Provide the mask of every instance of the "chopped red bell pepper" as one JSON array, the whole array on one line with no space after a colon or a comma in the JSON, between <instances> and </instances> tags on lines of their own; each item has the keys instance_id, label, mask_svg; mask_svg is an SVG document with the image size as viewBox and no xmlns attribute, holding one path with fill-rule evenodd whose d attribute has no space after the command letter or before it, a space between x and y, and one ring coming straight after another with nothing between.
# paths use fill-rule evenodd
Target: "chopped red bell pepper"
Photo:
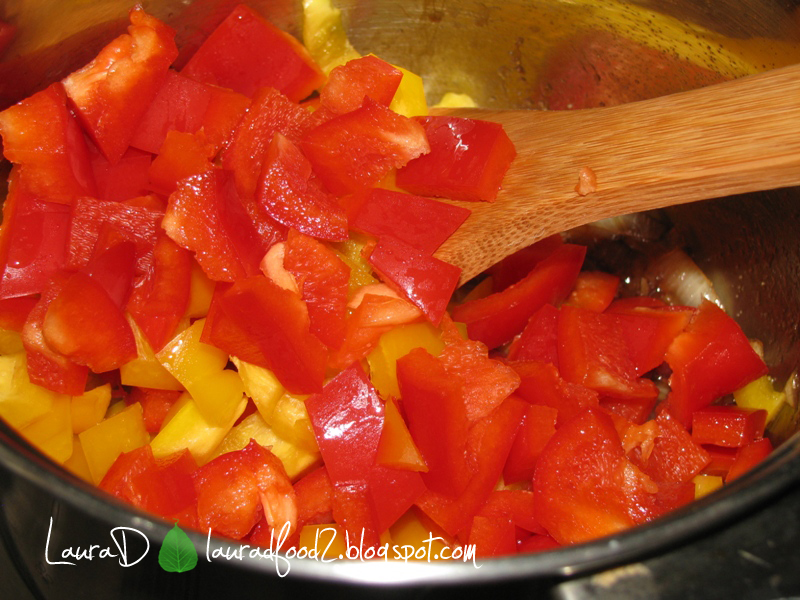
<instances>
[{"instance_id":1,"label":"chopped red bell pepper","mask_svg":"<svg viewBox=\"0 0 800 600\"><path fill-rule=\"evenodd\" d=\"M260 263L266 250L261 238L242 201L237 194L230 173L220 170L212 170L182 180L177 189L170 197L162 226L170 237L179 245L193 252L198 263L209 278L216 281L232 281L260 273Z\"/></svg>"},{"instance_id":2,"label":"chopped red bell pepper","mask_svg":"<svg viewBox=\"0 0 800 600\"><path fill-rule=\"evenodd\" d=\"M707 452L697 443L693 439L683 426L667 410L662 410L656 419L658 434L654 442L652 451L647 458L642 458L636 461L644 471L657 482L680 483L691 481L693 477L701 472L710 463L710 458Z\"/></svg>"},{"instance_id":3,"label":"chopped red bell pepper","mask_svg":"<svg viewBox=\"0 0 800 600\"><path fill-rule=\"evenodd\" d=\"M550 407L558 410L557 425L560 426L574 418L588 408L598 407L599 401L599 393L580 384L570 382L562 378L553 364L533 361L511 363L520 376L521 382L516 394L531 404Z\"/></svg>"},{"instance_id":4,"label":"chopped red bell pepper","mask_svg":"<svg viewBox=\"0 0 800 600\"><path fill-rule=\"evenodd\" d=\"M488 558L516 554L516 527L510 518L502 516L494 516L490 517L475 515L472 520L467 543L475 547L475 554L477 558Z\"/></svg>"},{"instance_id":5,"label":"chopped red bell pepper","mask_svg":"<svg viewBox=\"0 0 800 600\"><path fill-rule=\"evenodd\" d=\"M509 453L503 472L504 483L509 484L531 481L535 471L536 461L547 443L556 431L556 424L559 410L550 406L531 404L526 410Z\"/></svg>"},{"instance_id":6,"label":"chopped red bell pepper","mask_svg":"<svg viewBox=\"0 0 800 600\"><path fill-rule=\"evenodd\" d=\"M500 292L459 305L453 309L452 314L454 321L466 323L469 337L483 342L491 349L506 343L523 330L529 318L545 304L558 304L568 296L580 271L585 255L586 247L564 243L547 258L538 263L524 279Z\"/></svg>"},{"instance_id":7,"label":"chopped red bell pepper","mask_svg":"<svg viewBox=\"0 0 800 600\"><path fill-rule=\"evenodd\" d=\"M738 449L725 479L726 483L738 478L767 458L771 453L773 449L771 441L767 438L764 438L754 441Z\"/></svg>"},{"instance_id":8,"label":"chopped red bell pepper","mask_svg":"<svg viewBox=\"0 0 800 600\"><path fill-rule=\"evenodd\" d=\"M131 24L128 28L128 33L118 37L100 51L96 58L84 67L66 77L63 82L66 92L76 108L78 117L91 137L109 161L114 165L123 156L151 102L158 92L167 74L169 67L179 54L174 41L175 32L170 27L146 13L138 4L130 12Z\"/></svg>"},{"instance_id":9,"label":"chopped red bell pepper","mask_svg":"<svg viewBox=\"0 0 800 600\"><path fill-rule=\"evenodd\" d=\"M334 349L342 345L345 333L345 320L347 313L348 290L350 274L350 269L333 251L317 240L291 229L286 240L284 260L284 267L295 277L301 292L301 296L308 308L311 332L315 335L328 347Z\"/></svg>"},{"instance_id":10,"label":"chopped red bell pepper","mask_svg":"<svg viewBox=\"0 0 800 600\"><path fill-rule=\"evenodd\" d=\"M355 229L379 238L386 234L391 235L424 253L433 254L444 241L452 235L471 213L468 209L427 198L381 189L372 189L351 220L351 227Z\"/></svg>"},{"instance_id":11,"label":"chopped red bell pepper","mask_svg":"<svg viewBox=\"0 0 800 600\"><path fill-rule=\"evenodd\" d=\"M554 234L538 241L531 245L521 249L510 255L488 268L487 272L492 278L492 288L494 292L499 292L526 277L537 264L554 253L564 243L560 234Z\"/></svg>"},{"instance_id":12,"label":"chopped red bell pepper","mask_svg":"<svg viewBox=\"0 0 800 600\"><path fill-rule=\"evenodd\" d=\"M419 472L412 471L379 465L374 465L370 471L367 479L369 496L375 517L377 532L385 531L410 509L427 488Z\"/></svg>"},{"instance_id":13,"label":"chopped red bell pepper","mask_svg":"<svg viewBox=\"0 0 800 600\"><path fill-rule=\"evenodd\" d=\"M88 264L82 270L106 292L111 300L118 308L123 309L130 295L134 278L136 251L134 243L126 239L113 228L108 227L103 230Z\"/></svg>"},{"instance_id":14,"label":"chopped red bell pepper","mask_svg":"<svg viewBox=\"0 0 800 600\"><path fill-rule=\"evenodd\" d=\"M280 133L293 143L297 144L305 133L314 125L312 114L308 111L273 88L265 87L256 92L250 107L234 131L230 144L222 153L222 167L234 172L238 193L244 197L253 197L256 192L265 156L275 133Z\"/></svg>"},{"instance_id":15,"label":"chopped red bell pepper","mask_svg":"<svg viewBox=\"0 0 800 600\"><path fill-rule=\"evenodd\" d=\"M538 310L531 316L522 333L511 342L508 352L508 359L514 361L533 361L549 363L558 368L558 346L557 335L558 309L551 304L547 303Z\"/></svg>"},{"instance_id":16,"label":"chopped red bell pepper","mask_svg":"<svg viewBox=\"0 0 800 600\"><path fill-rule=\"evenodd\" d=\"M532 533L545 535L546 531L537 520L535 512L535 499L532 491L520 489L493 490L478 514L482 516L505 516L511 519L514 525Z\"/></svg>"},{"instance_id":17,"label":"chopped red bell pepper","mask_svg":"<svg viewBox=\"0 0 800 600\"><path fill-rule=\"evenodd\" d=\"M130 404L139 403L142 407L144 423L148 432L155 435L160 431L165 418L173 406L178 400L182 393L181 391L161 390L133 386L126 399L126 404Z\"/></svg>"},{"instance_id":18,"label":"chopped red bell pepper","mask_svg":"<svg viewBox=\"0 0 800 600\"><path fill-rule=\"evenodd\" d=\"M0 328L21 333L23 327L29 316L32 310L37 303L39 299L35 294L30 296L17 297L0 300Z\"/></svg>"},{"instance_id":19,"label":"chopped red bell pepper","mask_svg":"<svg viewBox=\"0 0 800 600\"><path fill-rule=\"evenodd\" d=\"M347 221L345 213L332 196L325 192L313 176L311 164L297 146L278 131L273 136L263 163L259 185L256 193L259 204L270 217L288 227L293 227L305 234L322 239L340 241L347 239Z\"/></svg>"},{"instance_id":20,"label":"chopped red bell pepper","mask_svg":"<svg viewBox=\"0 0 800 600\"><path fill-rule=\"evenodd\" d=\"M24 183L26 190L41 201L69 204L77 197L96 195L95 183L89 160L89 151L79 125L69 111L64 87L60 83L56 83L0 113L0 134L3 140L3 153L8 160L15 164L24 166L25 174L20 183Z\"/></svg>"},{"instance_id":21,"label":"chopped red bell pepper","mask_svg":"<svg viewBox=\"0 0 800 600\"><path fill-rule=\"evenodd\" d=\"M583 271L578 276L574 288L566 301L567 304L595 312L604 312L614 299L618 290L620 278L612 274L596 271Z\"/></svg>"},{"instance_id":22,"label":"chopped red bell pepper","mask_svg":"<svg viewBox=\"0 0 800 600\"><path fill-rule=\"evenodd\" d=\"M169 69L163 83L144 114L130 143L134 147L154 154L158 154L169 131L195 133L202 129L205 140L217 151L231 138L232 133L250 105L250 98L233 91L199 82Z\"/></svg>"},{"instance_id":23,"label":"chopped red bell pepper","mask_svg":"<svg viewBox=\"0 0 800 600\"><path fill-rule=\"evenodd\" d=\"M310 323L306 306L297 294L280 287L261 274L235 282L231 287L219 288L205 325L201 341L212 344L232 355L271 370L288 391L298 394L309 394L321 391L327 356L326 348L309 330Z\"/></svg>"},{"instance_id":24,"label":"chopped red bell pepper","mask_svg":"<svg viewBox=\"0 0 800 600\"><path fill-rule=\"evenodd\" d=\"M397 187L422 196L437 196L466 201L493 201L501 187L502 180L516 154L515 147L499 123L455 117L430 116L415 119L423 126L430 145L430 153L415 159L397 172Z\"/></svg>"},{"instance_id":25,"label":"chopped red bell pepper","mask_svg":"<svg viewBox=\"0 0 800 600\"><path fill-rule=\"evenodd\" d=\"M768 372L767 366L751 347L747 338L737 323L720 308L709 301L704 301L685 330L673 340L666 353L666 360L673 372L669 380L671 391L667 399L671 413L686 426L690 423L692 413Z\"/></svg>"},{"instance_id":26,"label":"chopped red bell pepper","mask_svg":"<svg viewBox=\"0 0 800 600\"><path fill-rule=\"evenodd\" d=\"M176 244L161 230L154 248L151 269L137 281L127 304L127 309L150 344L154 352L158 352L176 334L178 325L186 312L189 302L192 259L188 251Z\"/></svg>"},{"instance_id":27,"label":"chopped red bell pepper","mask_svg":"<svg viewBox=\"0 0 800 600\"><path fill-rule=\"evenodd\" d=\"M356 110L361 107L365 97L369 97L376 102L388 107L392 100L403 76L401 71L373 55L367 55L350 61L333 69L329 75L327 82L320 92L320 105L334 114L342 114Z\"/></svg>"},{"instance_id":28,"label":"chopped red bell pepper","mask_svg":"<svg viewBox=\"0 0 800 600\"><path fill-rule=\"evenodd\" d=\"M144 195L148 192L149 176L149 171L153 158L151 154L134 148L129 148L116 164L111 164L93 145L90 149L91 155L91 164L97 188L97 196L98 200L117 201L123 201Z\"/></svg>"},{"instance_id":29,"label":"chopped red bell pepper","mask_svg":"<svg viewBox=\"0 0 800 600\"><path fill-rule=\"evenodd\" d=\"M213 149L204 141L203 136L175 131L169 131L162 145L160 152L150 164L148 172L150 189L167 197L177 190L179 183L186 178L211 171L214 167L211 161L213 157Z\"/></svg>"},{"instance_id":30,"label":"chopped red bell pepper","mask_svg":"<svg viewBox=\"0 0 800 600\"><path fill-rule=\"evenodd\" d=\"M692 415L691 437L697 444L711 444L724 447L741 447L763 437L767 415L767 411L741 408L733 405L727 406L710 406L696 410Z\"/></svg>"},{"instance_id":31,"label":"chopped red bell pepper","mask_svg":"<svg viewBox=\"0 0 800 600\"><path fill-rule=\"evenodd\" d=\"M303 152L312 163L314 171L331 193L342 195L374 185L393 169L401 167L413 159L430 151L423 127L418 122L398 114L367 97L359 109L334 118L315 127L305 135L300 145Z\"/></svg>"},{"instance_id":32,"label":"chopped red bell pepper","mask_svg":"<svg viewBox=\"0 0 800 600\"><path fill-rule=\"evenodd\" d=\"M290 35L277 28L250 8L240 4L226 17L201 45L182 70L183 74L194 79L230 89L250 97L261 87L274 87L295 102L304 99L325 82L325 76L302 45Z\"/></svg>"},{"instance_id":33,"label":"chopped red bell pepper","mask_svg":"<svg viewBox=\"0 0 800 600\"><path fill-rule=\"evenodd\" d=\"M438 325L444 315L450 299L457 286L461 270L430 255L419 251L391 235L383 235L367 259L387 284L414 304L423 312L432 324Z\"/></svg>"}]
</instances>

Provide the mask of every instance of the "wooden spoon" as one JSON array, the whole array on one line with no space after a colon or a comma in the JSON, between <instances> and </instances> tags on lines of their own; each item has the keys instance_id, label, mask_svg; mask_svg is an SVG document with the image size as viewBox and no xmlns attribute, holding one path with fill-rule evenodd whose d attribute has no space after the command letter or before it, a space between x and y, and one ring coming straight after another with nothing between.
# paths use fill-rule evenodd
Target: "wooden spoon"
<instances>
[{"instance_id":1,"label":"wooden spoon","mask_svg":"<svg viewBox=\"0 0 800 600\"><path fill-rule=\"evenodd\" d=\"M683 93L613 107L570 111L439 109L433 113L484 119L501 123L514 143L518 154L503 182L503 188L494 203L470 203L473 213L457 232L437 252L435 256L462 268L461 284L513 252L551 234L604 218L728 195L800 185L800 64ZM587 168L596 176L595 190L581 195L576 190L581 170Z\"/></svg>"}]
</instances>

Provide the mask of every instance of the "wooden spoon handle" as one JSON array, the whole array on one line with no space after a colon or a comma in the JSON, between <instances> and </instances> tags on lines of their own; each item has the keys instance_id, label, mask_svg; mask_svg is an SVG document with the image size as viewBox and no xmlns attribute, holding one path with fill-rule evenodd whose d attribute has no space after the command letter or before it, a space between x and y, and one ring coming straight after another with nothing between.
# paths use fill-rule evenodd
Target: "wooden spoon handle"
<instances>
[{"instance_id":1,"label":"wooden spoon handle","mask_svg":"<svg viewBox=\"0 0 800 600\"><path fill-rule=\"evenodd\" d=\"M465 223L437 252L437 256L462 268L462 283L511 253L543 237L603 218L727 195L800 185L800 66L792 66L696 90L615 107L572 111L498 111L478 109L440 109L436 114L456 115L501 122L519 152L503 183L503 188L494 203L476 203L469 206L474 212ZM576 192L580 170L588 167L596 176L596 190L583 196Z\"/></svg>"}]
</instances>

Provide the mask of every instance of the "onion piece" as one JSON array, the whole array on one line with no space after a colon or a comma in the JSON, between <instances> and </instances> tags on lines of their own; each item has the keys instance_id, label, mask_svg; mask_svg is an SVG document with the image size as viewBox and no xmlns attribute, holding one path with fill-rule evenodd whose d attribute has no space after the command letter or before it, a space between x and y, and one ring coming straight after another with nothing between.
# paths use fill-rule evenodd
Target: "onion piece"
<instances>
[{"instance_id":1,"label":"onion piece","mask_svg":"<svg viewBox=\"0 0 800 600\"><path fill-rule=\"evenodd\" d=\"M649 282L651 289L655 289L662 295L664 300L671 304L698 307L705 298L724 308L711 282L693 260L682 249L673 249L651 261L645 273L645 277Z\"/></svg>"}]
</instances>

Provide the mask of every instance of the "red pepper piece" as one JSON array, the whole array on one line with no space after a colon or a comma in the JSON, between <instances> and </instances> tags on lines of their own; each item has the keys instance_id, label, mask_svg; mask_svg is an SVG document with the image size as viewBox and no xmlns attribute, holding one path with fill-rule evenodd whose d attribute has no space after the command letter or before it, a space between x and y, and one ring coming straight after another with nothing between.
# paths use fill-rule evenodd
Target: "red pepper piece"
<instances>
[{"instance_id":1,"label":"red pepper piece","mask_svg":"<svg viewBox=\"0 0 800 600\"><path fill-rule=\"evenodd\" d=\"M482 516L504 516L510 518L514 525L532 533L545 535L546 531L537 520L535 512L535 499L532 490L493 490L486 502L480 510L478 514Z\"/></svg>"},{"instance_id":2,"label":"red pepper piece","mask_svg":"<svg viewBox=\"0 0 800 600\"><path fill-rule=\"evenodd\" d=\"M114 229L109 227L103 229L90 261L82 271L91 277L107 293L114 304L120 309L124 308L130 294L134 276L135 254L136 250L133 242L127 240Z\"/></svg>"},{"instance_id":3,"label":"red pepper piece","mask_svg":"<svg viewBox=\"0 0 800 600\"><path fill-rule=\"evenodd\" d=\"M714 400L732 392L768 372L767 366L751 347L747 338L737 323L722 310L710 301L704 301L684 332L677 336L667 350L666 360L673 372L669 381L671 389L667 402L673 415L686 426L691 422L691 416L694 411L708 405Z\"/></svg>"},{"instance_id":4,"label":"red pepper piece","mask_svg":"<svg viewBox=\"0 0 800 600\"><path fill-rule=\"evenodd\" d=\"M560 427L539 457L533 482L536 513L540 522L554 539L563 544L577 543L615 533L644 521L655 506L654 495L659 488L627 459L613 422L609 416L597 409L588 409L577 417Z\"/></svg>"},{"instance_id":5,"label":"red pepper piece","mask_svg":"<svg viewBox=\"0 0 800 600\"><path fill-rule=\"evenodd\" d=\"M447 316L442 325L442 339L445 343L445 347L439 357L446 370L448 376L458 380L461 384L468 419L472 422L488 415L520 386L520 378L513 368L497 360L489 358L487 348L483 343L464 339Z\"/></svg>"},{"instance_id":6,"label":"red pepper piece","mask_svg":"<svg viewBox=\"0 0 800 600\"><path fill-rule=\"evenodd\" d=\"M375 184L393 169L401 167L413 159L430 151L423 127L418 122L398 114L367 97L360 108L322 123L307 133L299 146L312 163L314 171L330 192L340 195L352 193Z\"/></svg>"},{"instance_id":7,"label":"red pepper piece","mask_svg":"<svg viewBox=\"0 0 800 600\"><path fill-rule=\"evenodd\" d=\"M259 186L257 190L257 199L263 210L276 221L288 227L293 227L305 234L326 240L339 241L347 239L347 220L343 209L336 203L335 199L321 188L312 173L311 164L297 146L279 132L275 132L263 163Z\"/></svg>"},{"instance_id":8,"label":"red pepper piece","mask_svg":"<svg viewBox=\"0 0 800 600\"><path fill-rule=\"evenodd\" d=\"M456 535L468 528L472 518L486 502L498 482L516 432L525 410L525 402L512 395L491 414L478 421L470 428L467 445L468 461L471 466L471 477L464 491L456 497L446 495L429 490L423 494L416 505L431 518L450 535Z\"/></svg>"},{"instance_id":9,"label":"red pepper piece","mask_svg":"<svg viewBox=\"0 0 800 600\"><path fill-rule=\"evenodd\" d=\"M260 273L260 262L266 250L261 238L242 201L237 194L230 173L220 170L213 170L181 180L177 190L170 196L162 227L178 245L194 253L198 263L209 278L216 281L233 281Z\"/></svg>"},{"instance_id":10,"label":"red pepper piece","mask_svg":"<svg viewBox=\"0 0 800 600\"><path fill-rule=\"evenodd\" d=\"M442 363L422 349L415 349L397 361L397 377L409 430L428 467L428 472L421 476L429 489L450 496L456 496L463 492L471 476L466 460L466 436L468 428L468 421L459 383L448 378Z\"/></svg>"},{"instance_id":11,"label":"red pepper piece","mask_svg":"<svg viewBox=\"0 0 800 600\"><path fill-rule=\"evenodd\" d=\"M491 349L506 343L523 330L529 318L545 304L558 304L566 298L574 285L585 256L586 247L563 243L553 254L538 264L524 279L502 291L483 298L468 302L454 308L452 314L454 321L466 323L470 338L482 341Z\"/></svg>"},{"instance_id":12,"label":"red pepper piece","mask_svg":"<svg viewBox=\"0 0 800 600\"><path fill-rule=\"evenodd\" d=\"M192 259L189 252L174 243L162 230L154 247L151 269L137 281L127 304L127 309L150 344L154 352L158 352L175 334L179 323L185 313L189 303Z\"/></svg>"},{"instance_id":13,"label":"red pepper piece","mask_svg":"<svg viewBox=\"0 0 800 600\"><path fill-rule=\"evenodd\" d=\"M711 444L724 447L741 447L763 437L767 414L766 410L756 410L740 408L735 406L709 406L698 410L692 414L692 422L691 435L694 441L699 444Z\"/></svg>"},{"instance_id":14,"label":"red pepper piece","mask_svg":"<svg viewBox=\"0 0 800 600\"><path fill-rule=\"evenodd\" d=\"M79 364L84 364L97 374L115 369L135 358L138 354L133 333L121 310L98 282L80 271L71 275L64 283L58 294L49 305L43 320L42 331L46 343L55 351Z\"/></svg>"},{"instance_id":15,"label":"red pepper piece","mask_svg":"<svg viewBox=\"0 0 800 600\"><path fill-rule=\"evenodd\" d=\"M485 121L455 117L433 116L415 118L424 129L431 148L430 153L409 163L397 172L397 186L412 193L427 196L437 196L466 201L493 201L501 187L502 180L516 154L514 146L500 124Z\"/></svg>"},{"instance_id":16,"label":"red pepper piece","mask_svg":"<svg viewBox=\"0 0 800 600\"><path fill-rule=\"evenodd\" d=\"M710 458L708 454L700 445L695 442L683 426L669 413L669 412L662 410L656 419L659 432L655 439L652 451L647 459L641 458L638 462L642 469L657 482L683 483L689 481L709 464Z\"/></svg>"},{"instance_id":17,"label":"red pepper piece","mask_svg":"<svg viewBox=\"0 0 800 600\"><path fill-rule=\"evenodd\" d=\"M66 274L59 273L54 276L50 283L43 291L40 299L30 312L21 332L27 359L27 369L31 382L56 392L71 395L80 395L84 393L88 374L88 367L78 364L51 348L45 340L43 333L43 322L51 304L61 291L68 277Z\"/></svg>"},{"instance_id":18,"label":"red pepper piece","mask_svg":"<svg viewBox=\"0 0 800 600\"><path fill-rule=\"evenodd\" d=\"M487 269L487 273L492 276L493 291L498 292L521 280L530 273L533 268L540 262L554 253L564 243L560 234L553 234L506 257L499 262Z\"/></svg>"},{"instance_id":19,"label":"red pepper piece","mask_svg":"<svg viewBox=\"0 0 800 600\"><path fill-rule=\"evenodd\" d=\"M451 297L457 286L461 270L430 255L421 252L392 236L383 235L367 259L385 282L397 292L405 297L421 310L432 324L438 325L444 315Z\"/></svg>"},{"instance_id":20,"label":"red pepper piece","mask_svg":"<svg viewBox=\"0 0 800 600\"><path fill-rule=\"evenodd\" d=\"M532 535L518 545L518 553L530 553L547 551L561 547L561 545L554 539L548 535Z\"/></svg>"},{"instance_id":21,"label":"red pepper piece","mask_svg":"<svg viewBox=\"0 0 800 600\"><path fill-rule=\"evenodd\" d=\"M0 113L0 133L3 139L3 153L10 162L26 167L24 181L28 192L42 201L70 204L75 197L96 195L95 183L89 160L89 151L80 127L68 110L66 95L62 84L56 83Z\"/></svg>"},{"instance_id":22,"label":"red pepper piece","mask_svg":"<svg viewBox=\"0 0 800 600\"><path fill-rule=\"evenodd\" d=\"M146 13L138 4L130 12L131 23L127 32L109 43L88 65L64 78L64 86L77 111L78 117L93 140L111 163L116 163L126 151L147 109L161 87L170 65L179 54L174 41L175 32L162 22Z\"/></svg>"},{"instance_id":23,"label":"red pepper piece","mask_svg":"<svg viewBox=\"0 0 800 600\"><path fill-rule=\"evenodd\" d=\"M533 361L549 363L558 368L558 348L557 333L558 311L553 305L548 303L543 306L532 315L521 334L510 343L508 354L508 359L514 361Z\"/></svg>"},{"instance_id":24,"label":"red pepper piece","mask_svg":"<svg viewBox=\"0 0 800 600\"><path fill-rule=\"evenodd\" d=\"M334 349L340 347L344 339L350 269L332 250L316 240L292 229L289 232L285 248L284 267L294 275L301 291L301 296L308 308L311 332L317 336L327 347Z\"/></svg>"},{"instance_id":25,"label":"red pepper piece","mask_svg":"<svg viewBox=\"0 0 800 600\"><path fill-rule=\"evenodd\" d=\"M321 393L309 397L305 403L329 477L334 485L354 481L366 481L367 476L374 463L383 426L383 404L360 365L356 363L326 384Z\"/></svg>"},{"instance_id":26,"label":"red pepper piece","mask_svg":"<svg viewBox=\"0 0 800 600\"><path fill-rule=\"evenodd\" d=\"M150 188L154 191L167 197L177 190L179 183L186 178L214 170L211 161L213 157L213 149L203 140L205 136L175 131L169 131L166 136L159 153L152 162L148 171Z\"/></svg>"},{"instance_id":27,"label":"red pepper piece","mask_svg":"<svg viewBox=\"0 0 800 600\"><path fill-rule=\"evenodd\" d=\"M348 61L345 65L337 66L331 71L327 82L320 92L320 105L335 114L343 114L360 108L365 97L369 97L376 102L388 107L394 96L402 78L402 72L386 62L373 55L369 55Z\"/></svg>"},{"instance_id":28,"label":"red pepper piece","mask_svg":"<svg viewBox=\"0 0 800 600\"><path fill-rule=\"evenodd\" d=\"M380 465L373 465L367 479L369 495L375 517L377 532L385 531L410 509L427 488L419 472L393 468Z\"/></svg>"},{"instance_id":29,"label":"red pepper piece","mask_svg":"<svg viewBox=\"0 0 800 600\"><path fill-rule=\"evenodd\" d=\"M596 271L583 271L578 276L574 288L566 301L567 304L595 312L602 312L606 310L616 295L619 285L619 277L612 274Z\"/></svg>"},{"instance_id":30,"label":"red pepper piece","mask_svg":"<svg viewBox=\"0 0 800 600\"><path fill-rule=\"evenodd\" d=\"M172 407L178 400L183 392L179 391L174 391L145 388L134 386L131 390L126 399L127 404L139 403L142 408L145 426L148 432L152 434L157 434L160 430L166 416Z\"/></svg>"},{"instance_id":31,"label":"red pepper piece","mask_svg":"<svg viewBox=\"0 0 800 600\"><path fill-rule=\"evenodd\" d=\"M162 85L142 117L130 144L135 147L153 154L158 154L169 131L195 133L202 129L206 141L217 151L229 140L234 130L250 104L250 98L233 91L199 82L169 69Z\"/></svg>"},{"instance_id":32,"label":"red pepper piece","mask_svg":"<svg viewBox=\"0 0 800 600\"><path fill-rule=\"evenodd\" d=\"M359 548L359 555L363 557L365 549L378 546L380 542L377 520L369 495L368 486L365 481L350 482L334 484L334 491L332 505L332 512L334 519L345 531L345 541L348 548Z\"/></svg>"},{"instance_id":33,"label":"red pepper piece","mask_svg":"<svg viewBox=\"0 0 800 600\"><path fill-rule=\"evenodd\" d=\"M321 391L327 356L326 347L309 331L309 319L306 306L296 294L281 288L261 274L241 280L215 293L214 304L205 325L201 341L212 344L232 355L271 370L289 392L299 394L309 394Z\"/></svg>"},{"instance_id":34,"label":"red pepper piece","mask_svg":"<svg viewBox=\"0 0 800 600\"><path fill-rule=\"evenodd\" d=\"M351 220L351 227L355 229L379 238L388 234L427 254L433 254L443 242L451 236L471 213L468 209L427 198L383 189L373 189L368 194Z\"/></svg>"},{"instance_id":35,"label":"red pepper piece","mask_svg":"<svg viewBox=\"0 0 800 600\"><path fill-rule=\"evenodd\" d=\"M655 397L634 399L623 399L608 397L603 397L600 401L600 405L609 412L623 417L632 422L641 425L651 418L653 412L659 398Z\"/></svg>"},{"instance_id":36,"label":"red pepper piece","mask_svg":"<svg viewBox=\"0 0 800 600\"><path fill-rule=\"evenodd\" d=\"M251 98L258 88L267 86L276 88L296 103L305 98L324 83L325 77L304 47L289 34L279 29L245 5L238 5L207 38L182 70L183 74L196 80L232 89Z\"/></svg>"},{"instance_id":37,"label":"red pepper piece","mask_svg":"<svg viewBox=\"0 0 800 600\"><path fill-rule=\"evenodd\" d=\"M772 444L768 438L763 438L752 442L738 449L733 462L724 481L727 483L742 476L748 471L756 466L765 459L772 453L773 448Z\"/></svg>"},{"instance_id":38,"label":"red pepper piece","mask_svg":"<svg viewBox=\"0 0 800 600\"><path fill-rule=\"evenodd\" d=\"M629 349L629 354L637 374L642 375L662 364L669 346L678 334L686 328L695 310L689 307L656 308L644 306L638 306L627 308L623 304L617 303L609 308L608 313L614 314L623 337Z\"/></svg>"},{"instance_id":39,"label":"red pepper piece","mask_svg":"<svg viewBox=\"0 0 800 600\"><path fill-rule=\"evenodd\" d=\"M488 558L516 554L516 529L513 522L508 517L498 516L489 517L476 515L472 520L467 543L475 548L476 558Z\"/></svg>"},{"instance_id":40,"label":"red pepper piece","mask_svg":"<svg viewBox=\"0 0 800 600\"><path fill-rule=\"evenodd\" d=\"M558 410L557 426L561 426L589 408L597 407L599 403L599 396L597 392L581 385L564 380L560 375L553 364L531 361L511 363L520 376L521 382L516 394L531 404L550 407Z\"/></svg>"},{"instance_id":41,"label":"red pepper piece","mask_svg":"<svg viewBox=\"0 0 800 600\"><path fill-rule=\"evenodd\" d=\"M88 264L104 229L111 228L136 245L137 269L141 272L146 272L152 259L152 252L163 215L162 211L115 202L99 201L91 198L80 198L73 204L72 219L69 234L67 267L79 270Z\"/></svg>"},{"instance_id":42,"label":"red pepper piece","mask_svg":"<svg viewBox=\"0 0 800 600\"><path fill-rule=\"evenodd\" d=\"M91 165L97 187L97 196L98 200L117 201L123 201L147 194L149 181L149 171L152 161L152 154L129 147L117 163L111 164L93 145L90 149L91 155Z\"/></svg>"},{"instance_id":43,"label":"red pepper piece","mask_svg":"<svg viewBox=\"0 0 800 600\"><path fill-rule=\"evenodd\" d=\"M39 300L38 296L31 295L0 300L0 328L12 331L21 332L24 325L28 318L30 313Z\"/></svg>"},{"instance_id":44,"label":"red pepper piece","mask_svg":"<svg viewBox=\"0 0 800 600\"><path fill-rule=\"evenodd\" d=\"M503 477L506 484L531 481L533 477L537 460L545 446L555 432L558 413L557 409L549 406L533 404L527 407L508 456L503 472Z\"/></svg>"},{"instance_id":45,"label":"red pepper piece","mask_svg":"<svg viewBox=\"0 0 800 600\"><path fill-rule=\"evenodd\" d=\"M222 167L234 172L238 193L244 197L253 197L256 192L264 158L275 133L280 133L293 143L298 144L301 138L314 124L313 118L311 113L273 88L268 87L259 89L255 94L251 106L235 129L229 146L222 153Z\"/></svg>"},{"instance_id":46,"label":"red pepper piece","mask_svg":"<svg viewBox=\"0 0 800 600\"><path fill-rule=\"evenodd\" d=\"M121 453L107 471L98 487L108 493L136 506L142 506L143 500L140 490L136 490L132 484L132 479L137 475L156 468L156 462L151 448L148 444L127 452Z\"/></svg>"},{"instance_id":47,"label":"red pepper piece","mask_svg":"<svg viewBox=\"0 0 800 600\"><path fill-rule=\"evenodd\" d=\"M630 355L630 351L613 315L598 313L566 305L561 308L558 319L559 371L567 381L585 386L607 396L623 399L647 399L656 398L659 392L651 380L639 378Z\"/></svg>"},{"instance_id":48,"label":"red pepper piece","mask_svg":"<svg viewBox=\"0 0 800 600\"><path fill-rule=\"evenodd\" d=\"M333 485L327 473L327 469L322 466L304 476L294 484L297 501L298 519L298 531L306 524L331 523L332 516Z\"/></svg>"},{"instance_id":49,"label":"red pepper piece","mask_svg":"<svg viewBox=\"0 0 800 600\"><path fill-rule=\"evenodd\" d=\"M67 242L71 216L69 206L39 200L23 188L15 168L9 183L9 192L3 207L3 226L0 232L0 260L3 270L0 280L0 299L12 298L41 293L47 285L52 275L62 268L66 262Z\"/></svg>"},{"instance_id":50,"label":"red pepper piece","mask_svg":"<svg viewBox=\"0 0 800 600\"><path fill-rule=\"evenodd\" d=\"M710 460L702 472L705 474L714 475L726 477L736 457L738 450L737 448L728 448L706 445L702 448L708 453Z\"/></svg>"}]
</instances>

